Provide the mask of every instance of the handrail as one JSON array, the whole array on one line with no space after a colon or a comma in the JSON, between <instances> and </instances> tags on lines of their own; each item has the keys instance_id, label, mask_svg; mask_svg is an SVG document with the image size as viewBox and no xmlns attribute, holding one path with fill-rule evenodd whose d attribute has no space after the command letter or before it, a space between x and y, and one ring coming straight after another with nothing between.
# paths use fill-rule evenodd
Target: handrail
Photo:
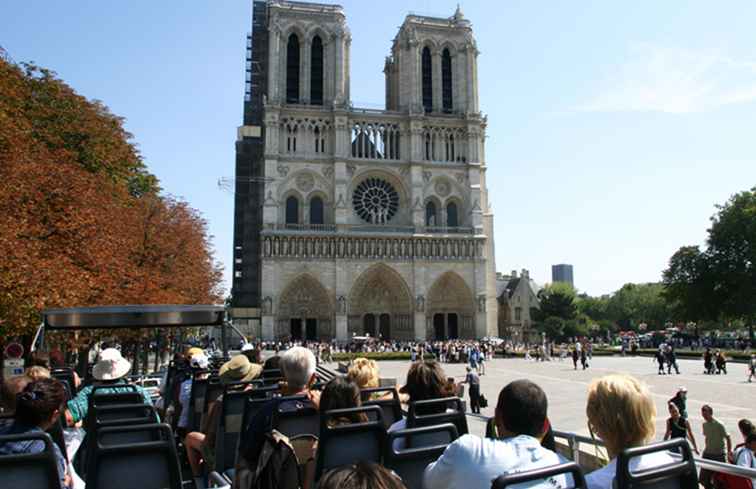
<instances>
[{"instance_id":1,"label":"handrail","mask_svg":"<svg viewBox=\"0 0 756 489\"><path fill-rule=\"evenodd\" d=\"M697 467L720 473L749 478L756 478L756 469L748 468L732 464L720 462L703 458L695 455L693 458ZM605 444L601 440L574 433L555 430L553 432L555 438L561 438L566 439L574 461L579 464L580 453L579 448L579 443L584 443L595 446L605 448ZM675 459L682 459L681 455L669 451L670 456Z\"/></svg>"}]
</instances>

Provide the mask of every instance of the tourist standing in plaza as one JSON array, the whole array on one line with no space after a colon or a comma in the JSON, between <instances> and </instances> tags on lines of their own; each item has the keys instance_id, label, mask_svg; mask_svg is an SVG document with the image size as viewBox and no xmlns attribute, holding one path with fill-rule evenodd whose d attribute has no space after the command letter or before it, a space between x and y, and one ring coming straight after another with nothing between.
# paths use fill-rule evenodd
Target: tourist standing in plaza
<instances>
[{"instance_id":1,"label":"tourist standing in plaza","mask_svg":"<svg viewBox=\"0 0 756 489\"><path fill-rule=\"evenodd\" d=\"M748 369L749 374L748 379L748 383L752 382L752 378L756 377L756 355L751 354L750 363Z\"/></svg>"},{"instance_id":2,"label":"tourist standing in plaza","mask_svg":"<svg viewBox=\"0 0 756 489\"><path fill-rule=\"evenodd\" d=\"M664 436L664 440L678 438L689 439L697 455L699 453L696 441L691 428L689 421L682 416L676 404L669 402L668 404L668 408L670 416L667 420L666 432Z\"/></svg>"},{"instance_id":3,"label":"tourist standing in plaza","mask_svg":"<svg viewBox=\"0 0 756 489\"><path fill-rule=\"evenodd\" d=\"M578 358L580 357L580 353L582 349L579 341L576 341L573 348L572 355L574 369L577 370L577 366Z\"/></svg>"},{"instance_id":4,"label":"tourist standing in plaza","mask_svg":"<svg viewBox=\"0 0 756 489\"><path fill-rule=\"evenodd\" d=\"M658 362L658 375L664 375L665 373L664 368L665 360L665 356L662 348L660 345L660 348L656 350L655 357L655 361Z\"/></svg>"},{"instance_id":5,"label":"tourist standing in plaza","mask_svg":"<svg viewBox=\"0 0 756 489\"><path fill-rule=\"evenodd\" d=\"M676 357L676 353L673 345L668 345L666 349L665 355L667 364L667 374L671 375L672 368L674 368L677 375L681 374L680 373Z\"/></svg>"},{"instance_id":6,"label":"tourist standing in plaza","mask_svg":"<svg viewBox=\"0 0 756 489\"><path fill-rule=\"evenodd\" d=\"M471 410L473 414L480 414L480 378L473 368L468 366L465 380L460 383L469 385L469 391Z\"/></svg>"},{"instance_id":7,"label":"tourist standing in plaza","mask_svg":"<svg viewBox=\"0 0 756 489\"><path fill-rule=\"evenodd\" d=\"M725 373L723 374L727 375L726 358L724 354L721 350L717 350L716 355L716 374Z\"/></svg>"},{"instance_id":8,"label":"tourist standing in plaza","mask_svg":"<svg viewBox=\"0 0 756 489\"><path fill-rule=\"evenodd\" d=\"M687 389L681 385L676 393L674 397L669 400L668 402L675 404L680 414L684 419L688 418L686 403L687 399Z\"/></svg>"},{"instance_id":9,"label":"tourist standing in plaza","mask_svg":"<svg viewBox=\"0 0 756 489\"><path fill-rule=\"evenodd\" d=\"M703 432L705 439L705 447L702 455L704 459L714 460L720 462L726 463L727 459L732 457L732 444L730 436L723 424L718 420L713 417L713 411L712 407L708 405L704 405L701 410L702 417L704 418L703 428ZM702 468L699 478L702 485L707 489L713 489L714 485L712 480L713 472Z\"/></svg>"}]
</instances>

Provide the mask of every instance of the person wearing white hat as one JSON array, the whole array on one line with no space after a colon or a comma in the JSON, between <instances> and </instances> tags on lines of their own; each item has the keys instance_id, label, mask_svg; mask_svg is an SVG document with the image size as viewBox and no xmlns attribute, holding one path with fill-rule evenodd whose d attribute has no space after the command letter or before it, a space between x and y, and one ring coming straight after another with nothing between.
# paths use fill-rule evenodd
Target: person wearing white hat
<instances>
[{"instance_id":1,"label":"person wearing white hat","mask_svg":"<svg viewBox=\"0 0 756 489\"><path fill-rule=\"evenodd\" d=\"M209 360L202 350L189 358L189 364L192 370L192 375L182 382L179 393L179 401L181 409L177 425L180 435L184 436L189 424L189 413L191 409L190 404L194 374L199 371L206 370L209 364Z\"/></svg>"},{"instance_id":2,"label":"person wearing white hat","mask_svg":"<svg viewBox=\"0 0 756 489\"><path fill-rule=\"evenodd\" d=\"M124 388L126 383L123 379L131 369L131 363L123 357L117 348L107 348L100 352L97 362L93 368L92 373L97 385L112 385L112 389L108 389L107 392L128 392ZM89 405L89 401L94 385L90 384L80 390L76 397L68 401L65 413L65 418L68 425L72 426L86 418ZM152 405L151 396L140 386L134 386L142 395L145 404Z\"/></svg>"}]
</instances>

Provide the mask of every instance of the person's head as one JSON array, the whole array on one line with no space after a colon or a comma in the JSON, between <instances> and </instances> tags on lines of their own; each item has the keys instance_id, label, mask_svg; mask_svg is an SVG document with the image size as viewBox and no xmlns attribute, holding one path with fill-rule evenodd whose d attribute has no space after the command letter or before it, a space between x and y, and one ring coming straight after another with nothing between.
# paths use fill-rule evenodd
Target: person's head
<instances>
[{"instance_id":1,"label":"person's head","mask_svg":"<svg viewBox=\"0 0 756 489\"><path fill-rule=\"evenodd\" d=\"M406 489L406 487L400 479L390 471L379 465L372 463L360 462L354 465L344 466L336 468L328 472L323 476L318 484L318 489Z\"/></svg>"},{"instance_id":2,"label":"person's head","mask_svg":"<svg viewBox=\"0 0 756 489\"><path fill-rule=\"evenodd\" d=\"M687 391L686 387L682 387L682 386L678 388L677 396L681 399L684 400L687 398Z\"/></svg>"},{"instance_id":3,"label":"person's head","mask_svg":"<svg viewBox=\"0 0 756 489\"><path fill-rule=\"evenodd\" d=\"M38 365L26 368L25 375L30 378L34 381L44 379L49 379L51 376L49 369Z\"/></svg>"},{"instance_id":4,"label":"person's head","mask_svg":"<svg viewBox=\"0 0 756 489\"><path fill-rule=\"evenodd\" d=\"M711 421L713 418L713 408L709 405L707 404L702 406L701 411L702 416L706 422Z\"/></svg>"},{"instance_id":5,"label":"person's head","mask_svg":"<svg viewBox=\"0 0 756 489\"><path fill-rule=\"evenodd\" d=\"M207 356L203 353L198 353L189 358L189 364L192 369L197 370L206 370L209 365L209 360Z\"/></svg>"},{"instance_id":6,"label":"person's head","mask_svg":"<svg viewBox=\"0 0 756 489\"><path fill-rule=\"evenodd\" d=\"M426 400L443 398L453 395L448 389L445 374L441 367L436 361L430 360L419 361L412 364L407 374L406 384L401 388L400 392L409 395L411 402Z\"/></svg>"},{"instance_id":7,"label":"person's head","mask_svg":"<svg viewBox=\"0 0 756 489\"><path fill-rule=\"evenodd\" d=\"M469 365L468 367L467 365L466 370L468 373L472 371L472 369Z\"/></svg>"},{"instance_id":8,"label":"person's head","mask_svg":"<svg viewBox=\"0 0 756 489\"><path fill-rule=\"evenodd\" d=\"M6 379L2 384L2 388L0 392L0 411L5 412L13 412L16 410L17 396L28 384L32 382L32 379L25 375L18 375Z\"/></svg>"},{"instance_id":9,"label":"person's head","mask_svg":"<svg viewBox=\"0 0 756 489\"><path fill-rule=\"evenodd\" d=\"M669 413L672 418L677 419L680 415L679 409L676 404L675 404L671 402L669 403L668 404L668 409Z\"/></svg>"},{"instance_id":10,"label":"person's head","mask_svg":"<svg viewBox=\"0 0 756 489\"><path fill-rule=\"evenodd\" d=\"M756 453L756 433L752 432L746 437L745 442L745 446L753 452Z\"/></svg>"},{"instance_id":11,"label":"person's head","mask_svg":"<svg viewBox=\"0 0 756 489\"><path fill-rule=\"evenodd\" d=\"M31 354L30 367L38 366L49 370L51 367L50 355L48 353L36 351Z\"/></svg>"},{"instance_id":12,"label":"person's head","mask_svg":"<svg viewBox=\"0 0 756 489\"><path fill-rule=\"evenodd\" d=\"M43 429L49 428L58 418L63 408L66 397L65 388L60 381L48 378L31 382L18 394L15 415L15 420L26 425L39 427Z\"/></svg>"},{"instance_id":13,"label":"person's head","mask_svg":"<svg viewBox=\"0 0 756 489\"><path fill-rule=\"evenodd\" d=\"M527 435L538 438L542 437L546 423L548 402L545 392L536 384L528 380L522 379L507 384L500 392L495 412L495 420L499 434L505 437L521 435Z\"/></svg>"},{"instance_id":14,"label":"person's head","mask_svg":"<svg viewBox=\"0 0 756 489\"><path fill-rule=\"evenodd\" d=\"M234 356L227 362L223 364L219 370L219 378L222 384L227 384L239 382L249 382L260 376L262 369L259 365L252 364L245 355L240 354Z\"/></svg>"},{"instance_id":15,"label":"person's head","mask_svg":"<svg viewBox=\"0 0 756 489\"><path fill-rule=\"evenodd\" d=\"M599 436L605 443L610 457L613 458L624 449L644 445L655 435L655 422L656 412L655 405L647 386L631 376L622 374L613 374L594 380L589 387L586 411L590 432Z\"/></svg>"},{"instance_id":16,"label":"person's head","mask_svg":"<svg viewBox=\"0 0 756 489\"><path fill-rule=\"evenodd\" d=\"M741 419L738 423L739 432L740 431L745 439L749 434L754 433L754 426L750 420L746 419Z\"/></svg>"},{"instance_id":17,"label":"person's head","mask_svg":"<svg viewBox=\"0 0 756 489\"><path fill-rule=\"evenodd\" d=\"M280 363L281 369L289 390L293 392L301 391L305 389L315 382L316 373L316 360L314 354L309 349L302 347L293 347L285 352L281 357Z\"/></svg>"},{"instance_id":18,"label":"person's head","mask_svg":"<svg viewBox=\"0 0 756 489\"><path fill-rule=\"evenodd\" d=\"M280 362L281 358L279 355L275 355L265 360L263 364L263 370L280 370Z\"/></svg>"},{"instance_id":19,"label":"person's head","mask_svg":"<svg viewBox=\"0 0 756 489\"><path fill-rule=\"evenodd\" d=\"M379 387L380 383L379 373L377 363L373 360L362 357L355 359L352 366L348 369L347 377L352 380L358 385L360 389Z\"/></svg>"},{"instance_id":20,"label":"person's head","mask_svg":"<svg viewBox=\"0 0 756 489\"><path fill-rule=\"evenodd\" d=\"M247 357L251 363L260 365L263 363L262 358L262 351L247 343L242 348L241 353Z\"/></svg>"},{"instance_id":21,"label":"person's head","mask_svg":"<svg viewBox=\"0 0 756 489\"><path fill-rule=\"evenodd\" d=\"M92 374L95 379L99 381L113 381L121 379L127 375L131 368L131 363L123 357L118 349L114 348L106 348L100 352L97 363L93 366Z\"/></svg>"},{"instance_id":22,"label":"person's head","mask_svg":"<svg viewBox=\"0 0 756 489\"><path fill-rule=\"evenodd\" d=\"M342 377L336 377L325 386L321 396L319 407L320 412L325 413L332 410L354 408L362 406L359 386L353 380ZM368 421L364 413L360 413L361 415L353 415L345 420L349 422L354 423Z\"/></svg>"}]
</instances>

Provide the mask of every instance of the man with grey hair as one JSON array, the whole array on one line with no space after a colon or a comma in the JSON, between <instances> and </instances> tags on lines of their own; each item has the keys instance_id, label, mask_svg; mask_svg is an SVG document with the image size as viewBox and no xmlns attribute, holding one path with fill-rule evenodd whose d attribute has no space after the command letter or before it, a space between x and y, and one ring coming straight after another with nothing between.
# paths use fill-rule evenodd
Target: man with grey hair
<instances>
[{"instance_id":1,"label":"man with grey hair","mask_svg":"<svg viewBox=\"0 0 756 489\"><path fill-rule=\"evenodd\" d=\"M241 440L240 453L256 453L256 448L261 446L266 434L273 429L273 416L276 411L296 410L308 405L318 408L320 399L320 392L310 389L316 380L316 360L314 355L309 349L301 347L292 347L280 356L280 365L285 380L280 387L283 397L272 399L259 409L251 421ZM286 399L291 396L298 396L296 400Z\"/></svg>"}]
</instances>

